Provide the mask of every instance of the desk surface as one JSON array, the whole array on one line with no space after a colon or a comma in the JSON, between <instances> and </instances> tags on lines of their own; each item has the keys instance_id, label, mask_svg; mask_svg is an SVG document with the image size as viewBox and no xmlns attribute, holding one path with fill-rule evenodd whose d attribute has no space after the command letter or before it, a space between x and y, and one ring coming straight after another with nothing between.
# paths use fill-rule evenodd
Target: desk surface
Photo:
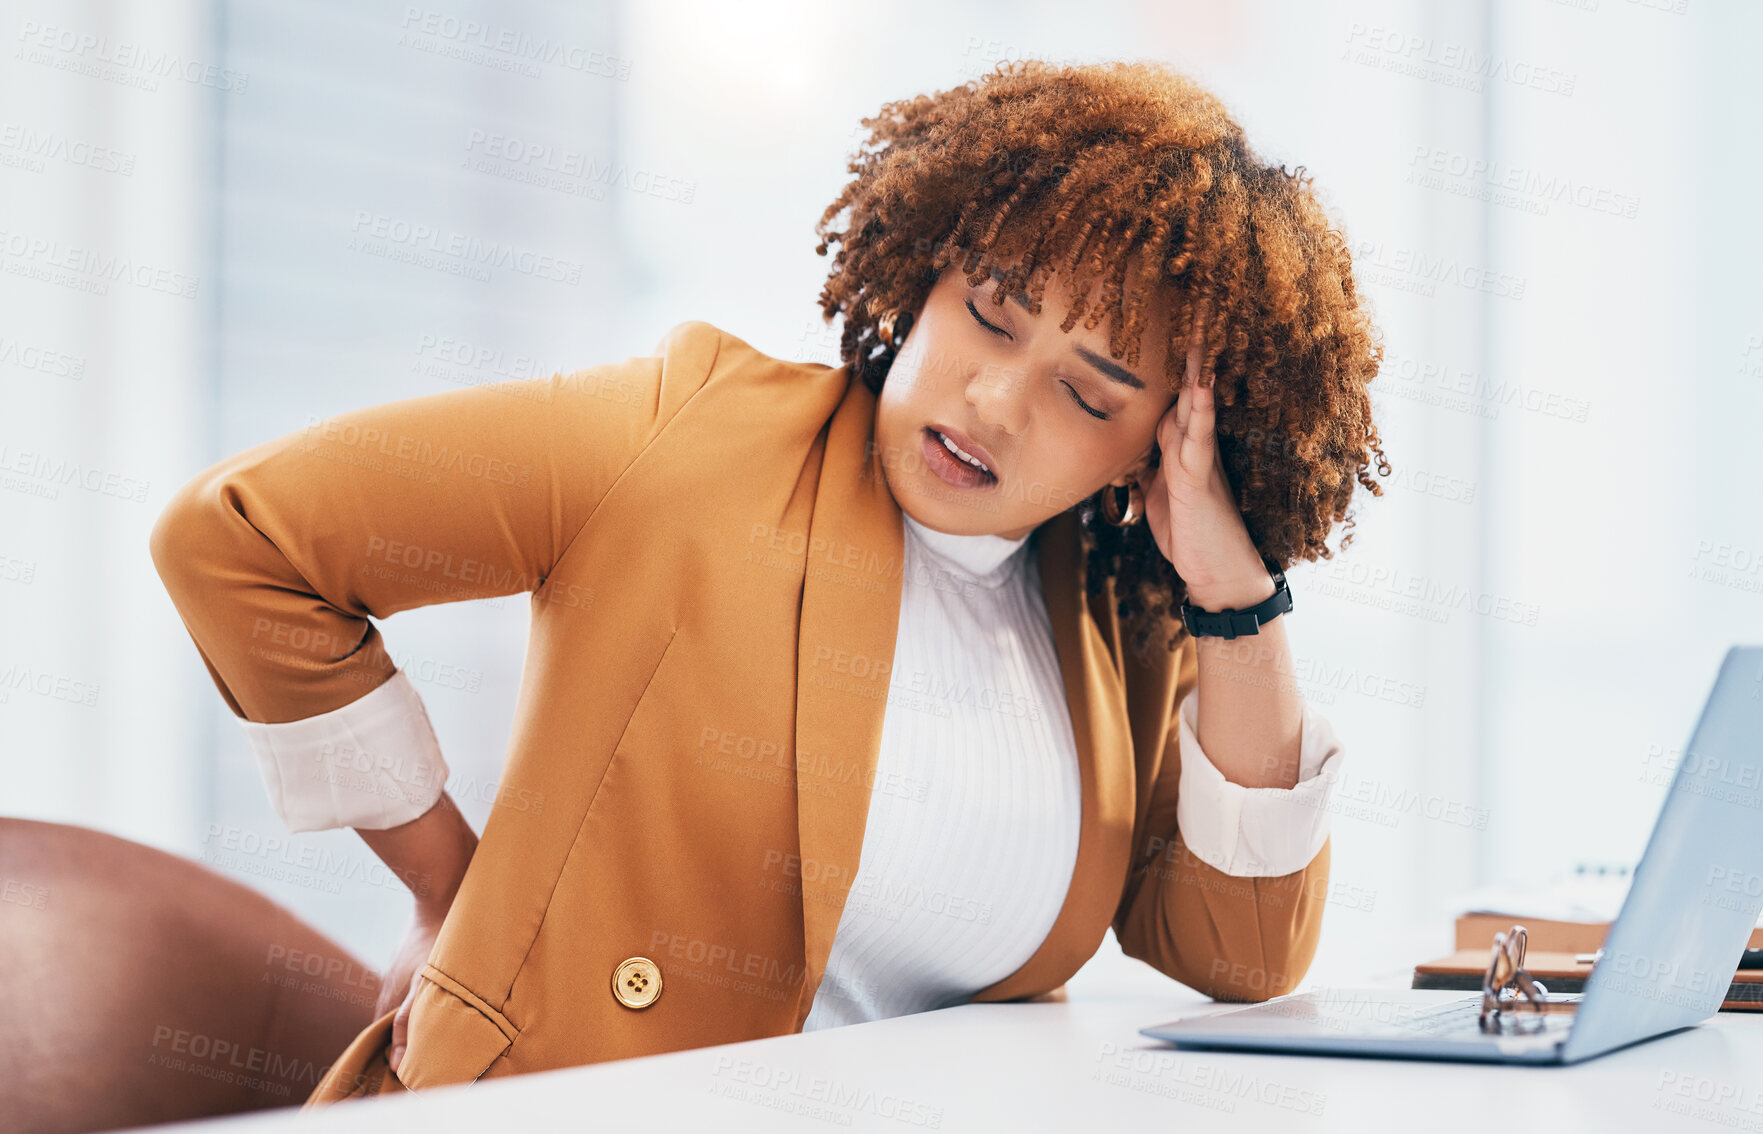
<instances>
[{"instance_id":1,"label":"desk surface","mask_svg":"<svg viewBox=\"0 0 1763 1134\"><path fill-rule=\"evenodd\" d=\"M1520 1119L1525 1130L1763 1130L1763 1014L1722 1013L1700 1026L1568 1067L1528 1068L1399 1060L1183 1051L1138 1035L1138 1027L1225 1009L1121 954L1110 934L1098 956L1069 984L1066 1002L968 1005L860 1025L527 1075L331 1107L305 1115L294 1109L145 1129L209 1134L411 1130L431 1134L560 1128L647 1131L1005 1130L1368 1131L1407 1120L1433 1134L1452 1130L1487 1134L1491 1114ZM1388 971L1358 984L1401 987Z\"/></svg>"}]
</instances>

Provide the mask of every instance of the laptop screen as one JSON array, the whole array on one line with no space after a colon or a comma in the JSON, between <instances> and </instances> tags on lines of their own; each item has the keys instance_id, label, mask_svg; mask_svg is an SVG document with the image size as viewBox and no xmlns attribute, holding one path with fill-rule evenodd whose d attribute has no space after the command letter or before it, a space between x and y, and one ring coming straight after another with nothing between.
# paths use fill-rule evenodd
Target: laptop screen
<instances>
[{"instance_id":1,"label":"laptop screen","mask_svg":"<svg viewBox=\"0 0 1763 1134\"><path fill-rule=\"evenodd\" d=\"M1726 653L1713 689L1676 766L1659 815L1624 902L1589 978L1563 1056L1571 1061L1703 1020L1719 1009L1763 905L1763 647L1733 647Z\"/></svg>"}]
</instances>

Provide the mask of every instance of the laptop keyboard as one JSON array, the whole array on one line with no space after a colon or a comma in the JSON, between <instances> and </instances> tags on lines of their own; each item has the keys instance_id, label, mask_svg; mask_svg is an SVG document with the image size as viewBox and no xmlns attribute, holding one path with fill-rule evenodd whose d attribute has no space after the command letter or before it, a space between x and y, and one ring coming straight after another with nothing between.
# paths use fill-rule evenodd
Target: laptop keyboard
<instances>
[{"instance_id":1,"label":"laptop keyboard","mask_svg":"<svg viewBox=\"0 0 1763 1134\"><path fill-rule=\"evenodd\" d=\"M1411 1014L1404 1014L1391 1022L1406 1031L1430 1035L1436 1035L1467 1030L1482 1034L1479 1021L1482 999L1478 996L1446 1004L1441 1007L1417 1011ZM1516 1028L1510 1025L1502 1027L1502 1031L1520 1034L1527 1032L1540 1032L1548 1022L1557 1021L1564 1023L1571 1020L1571 1015L1565 1014L1536 1017L1519 1012L1506 1012L1502 1016L1519 1018L1520 1022ZM1576 1003L1580 998L1579 994L1549 998Z\"/></svg>"},{"instance_id":2,"label":"laptop keyboard","mask_svg":"<svg viewBox=\"0 0 1763 1134\"><path fill-rule=\"evenodd\" d=\"M1480 997L1447 1004L1443 1007L1418 1011L1404 1016L1392 1022L1406 1030L1428 1034L1436 1034L1460 1030L1467 1026L1479 1029Z\"/></svg>"}]
</instances>

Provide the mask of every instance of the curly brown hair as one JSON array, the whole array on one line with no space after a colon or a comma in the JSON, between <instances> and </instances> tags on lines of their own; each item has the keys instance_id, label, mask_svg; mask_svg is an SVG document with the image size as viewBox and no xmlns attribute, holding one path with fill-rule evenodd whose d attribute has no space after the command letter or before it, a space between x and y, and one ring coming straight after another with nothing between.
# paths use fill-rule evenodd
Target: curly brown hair
<instances>
[{"instance_id":1,"label":"curly brown hair","mask_svg":"<svg viewBox=\"0 0 1763 1134\"><path fill-rule=\"evenodd\" d=\"M1381 497L1382 487L1365 471L1375 454L1380 476L1389 476L1366 387L1381 365L1384 349L1352 275L1347 239L1331 225L1300 165L1292 174L1257 157L1220 101L1189 78L1159 63L1121 61L1065 67L1030 59L1002 62L981 78L942 92L892 101L862 123L870 132L847 166L856 175L816 224L818 255L840 242L820 298L825 320L845 314L839 355L878 395L901 341L942 268L958 261L972 285L1003 271L992 300L1026 289L1038 311L1048 278L1056 269L1071 275L1073 299L1061 331L1110 319L1111 354L1135 364L1150 304L1166 302L1172 315L1165 377L1172 395L1181 385L1199 299L1206 301L1203 374L1214 377L1220 455L1248 530L1262 558L1283 570L1299 559L1333 558L1325 541L1336 522L1346 519L1342 550L1353 540L1349 507L1357 482ZM1165 646L1173 652L1186 632L1177 615L1187 589L1142 521L1121 529L1099 517L1099 492L1076 506L1087 550L1086 587L1092 598L1112 587L1119 617L1136 627L1132 648L1142 652L1159 626L1172 629ZM1125 280L1129 253L1139 250L1142 273ZM890 314L894 339L885 342L877 324ZM1088 294L1099 276L1103 287L1093 305ZM829 227L848 208L846 228Z\"/></svg>"}]
</instances>

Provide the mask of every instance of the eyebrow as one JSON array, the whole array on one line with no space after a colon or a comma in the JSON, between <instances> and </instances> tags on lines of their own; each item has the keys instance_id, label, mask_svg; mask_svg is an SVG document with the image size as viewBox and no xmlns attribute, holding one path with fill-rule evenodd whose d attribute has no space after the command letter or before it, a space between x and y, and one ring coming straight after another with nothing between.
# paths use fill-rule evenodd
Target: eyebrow
<instances>
[{"instance_id":1,"label":"eyebrow","mask_svg":"<svg viewBox=\"0 0 1763 1134\"><path fill-rule=\"evenodd\" d=\"M1081 345L1074 345L1072 351L1110 379L1136 389L1145 389L1145 383L1135 374L1106 356L1094 352ZM1027 312L1030 308L1030 298L1025 291L1018 291L1007 295ZM994 267L991 272L992 280L1001 280L1005 274L1002 269Z\"/></svg>"}]
</instances>

